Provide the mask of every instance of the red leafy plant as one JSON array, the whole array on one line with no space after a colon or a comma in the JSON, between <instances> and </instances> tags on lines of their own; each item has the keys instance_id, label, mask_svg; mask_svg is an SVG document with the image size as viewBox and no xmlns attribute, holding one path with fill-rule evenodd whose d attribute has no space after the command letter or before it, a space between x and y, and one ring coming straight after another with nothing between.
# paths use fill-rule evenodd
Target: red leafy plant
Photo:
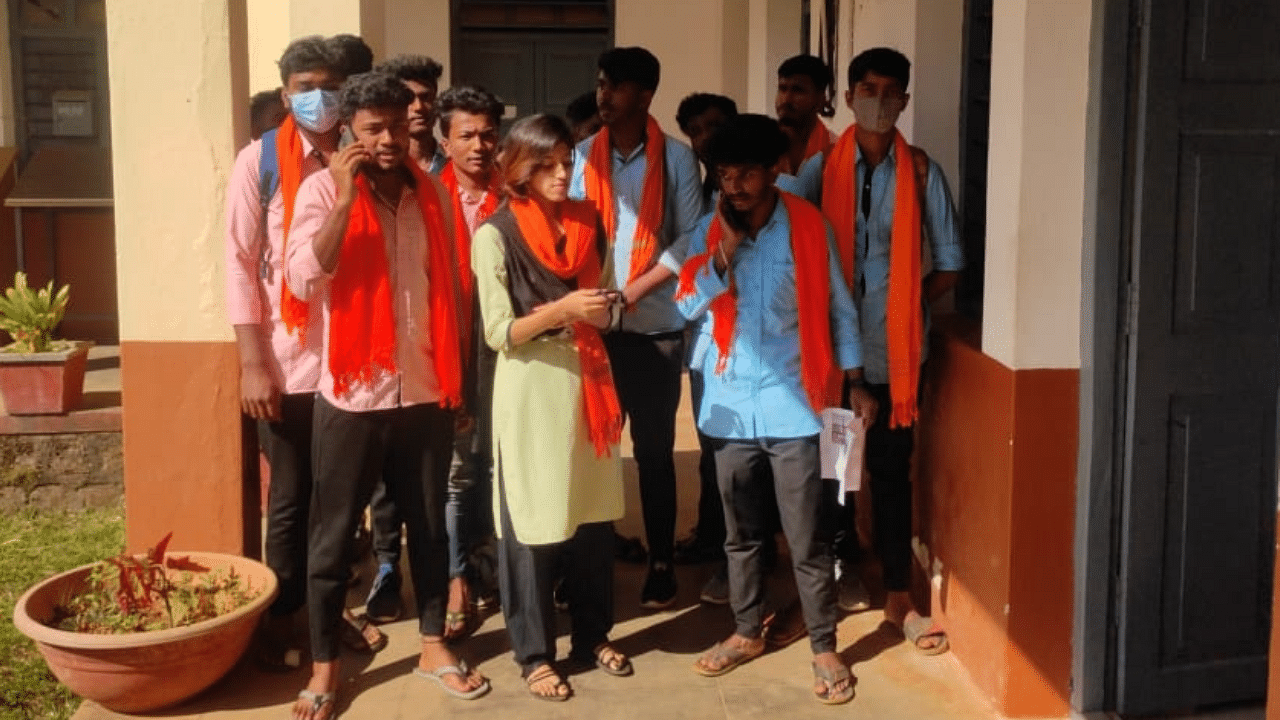
<instances>
[{"instance_id":1,"label":"red leafy plant","mask_svg":"<svg viewBox=\"0 0 1280 720\"><path fill-rule=\"evenodd\" d=\"M170 532L156 546L140 556L122 554L100 562L91 571L85 588L57 606L50 626L63 630L94 634L117 634L182 627L213 618L242 606L257 597L260 591L250 587L231 569L215 571L191 560L188 556L166 557L166 549L172 537Z\"/></svg>"}]
</instances>

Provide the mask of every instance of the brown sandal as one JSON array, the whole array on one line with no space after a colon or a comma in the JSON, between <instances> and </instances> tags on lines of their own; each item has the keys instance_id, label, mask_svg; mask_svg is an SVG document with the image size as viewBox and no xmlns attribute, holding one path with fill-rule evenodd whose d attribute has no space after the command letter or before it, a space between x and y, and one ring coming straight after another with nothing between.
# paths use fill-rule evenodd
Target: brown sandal
<instances>
[{"instance_id":1,"label":"brown sandal","mask_svg":"<svg viewBox=\"0 0 1280 720\"><path fill-rule=\"evenodd\" d=\"M386 647L388 643L388 637L371 623L367 616L363 614L356 616L344 610L341 631L341 637L343 644L353 651L360 652L377 653Z\"/></svg>"},{"instance_id":2,"label":"brown sandal","mask_svg":"<svg viewBox=\"0 0 1280 720\"><path fill-rule=\"evenodd\" d=\"M565 702L572 694L572 690L560 675L548 664L542 664L529 673L525 678L529 693L537 699L552 702ZM552 695L537 691L536 687L542 684L545 688L545 683L551 683Z\"/></svg>"},{"instance_id":3,"label":"brown sandal","mask_svg":"<svg viewBox=\"0 0 1280 720\"><path fill-rule=\"evenodd\" d=\"M727 673L739 666L764 654L765 648L762 642L760 648L754 652L730 645L724 642L717 643L702 655L693 665L693 670L697 673L706 677L718 677ZM714 661L718 667L714 668L706 666L705 661Z\"/></svg>"}]
</instances>

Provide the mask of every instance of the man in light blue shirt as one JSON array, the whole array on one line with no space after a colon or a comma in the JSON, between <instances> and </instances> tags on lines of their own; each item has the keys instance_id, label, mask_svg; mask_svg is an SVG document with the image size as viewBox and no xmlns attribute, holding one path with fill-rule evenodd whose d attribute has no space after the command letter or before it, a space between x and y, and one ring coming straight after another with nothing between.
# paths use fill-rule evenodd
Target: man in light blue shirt
<instances>
[{"instance_id":1,"label":"man in light blue shirt","mask_svg":"<svg viewBox=\"0 0 1280 720\"><path fill-rule=\"evenodd\" d=\"M748 113L729 120L711 141L710 155L723 192L718 212L703 219L691 237L677 295L677 307L695 326L690 366L704 377L697 427L713 441L718 486L724 505L731 605L735 618L735 632L701 656L693 669L704 676L718 676L763 653L764 591L760 549L770 529L769 505L775 503L788 544L814 660L815 695L825 703L847 702L853 695L851 674L835 651L837 613L831 551L834 529L834 483L820 479L819 436L823 427L813 402L823 403L824 389L811 387L815 374L821 380L833 364L843 371L849 405L864 418L875 414L875 402L863 387L857 310L843 281L831 231L814 206L775 188L776 165L789 143L775 119Z\"/></svg>"},{"instance_id":2,"label":"man in light blue shirt","mask_svg":"<svg viewBox=\"0 0 1280 720\"><path fill-rule=\"evenodd\" d=\"M881 560L886 594L885 620L902 630L909 641L926 655L944 651L948 646L944 630L915 609L909 591L912 557L912 496L910 468L914 434L913 420L893 422L890 399L900 399L914 417L917 383L891 388L887 319L890 312L921 312L923 333L919 363L927 357L928 304L954 287L964 263L956 213L941 168L919 149L895 145L898 134L895 121L909 99L910 60L894 49L877 48L860 53L849 65L846 101L858 120L856 127L846 132L856 144L849 161L829 160L828 177L844 174L856 199L852 232L854 259L853 295L858 304L866 382L882 408L867 433L866 462L872 493L876 553ZM895 190L901 172L918 188L922 231L930 243L933 271L920 280L921 296L908 308L889 308L890 269L896 213ZM837 551L846 564L856 550L853 509L848 502ZM842 606L849 597L857 576L851 571L841 574ZM843 199L832 197L823 205L830 218ZM898 147L910 149L909 157L899 157ZM842 157L837 145L832 158Z\"/></svg>"},{"instance_id":3,"label":"man in light blue shirt","mask_svg":"<svg viewBox=\"0 0 1280 720\"><path fill-rule=\"evenodd\" d=\"M599 57L596 96L603 130L578 144L569 196L595 202L609 234L615 288L623 292L628 307L619 331L605 337L620 402L628 418L637 464L645 529L650 548L650 566L641 594L641 606L650 609L666 608L675 600L676 580L672 565L676 514L676 480L673 452L684 355L684 320L673 302L675 261L665 255L673 249L677 258L702 209L697 161L689 147L662 132L648 110L659 82L659 60L644 48L628 47L608 50ZM653 191L660 188L661 203Z\"/></svg>"}]
</instances>

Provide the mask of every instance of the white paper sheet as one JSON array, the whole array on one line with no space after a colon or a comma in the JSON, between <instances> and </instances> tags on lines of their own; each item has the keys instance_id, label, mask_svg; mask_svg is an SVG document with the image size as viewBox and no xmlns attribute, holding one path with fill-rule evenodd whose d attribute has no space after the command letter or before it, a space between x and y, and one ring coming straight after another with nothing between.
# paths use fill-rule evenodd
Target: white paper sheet
<instances>
[{"instance_id":1,"label":"white paper sheet","mask_svg":"<svg viewBox=\"0 0 1280 720\"><path fill-rule=\"evenodd\" d=\"M865 421L850 410L839 408L826 408L821 413L823 429L820 438L820 451L823 479L839 480L840 485L838 498L841 505L845 504L845 493L859 490L861 485L865 444Z\"/></svg>"}]
</instances>

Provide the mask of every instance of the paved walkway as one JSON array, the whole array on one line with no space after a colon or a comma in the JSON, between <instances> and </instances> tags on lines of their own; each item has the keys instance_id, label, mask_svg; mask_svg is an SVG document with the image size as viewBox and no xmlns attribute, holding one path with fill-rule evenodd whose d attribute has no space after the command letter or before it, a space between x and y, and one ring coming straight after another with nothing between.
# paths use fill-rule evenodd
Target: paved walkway
<instances>
[{"instance_id":1,"label":"paved walkway","mask_svg":"<svg viewBox=\"0 0 1280 720\"><path fill-rule=\"evenodd\" d=\"M677 604L668 611L647 614L638 605L643 566L617 564L616 625L612 636L618 648L632 656L637 673L629 678L614 678L596 670L568 678L576 695L566 703L541 702L528 696L512 658L500 613L487 618L474 637L461 646L461 654L491 679L494 690L481 700L466 702L447 697L435 686L410 674L417 657L416 621L405 620L385 626L390 645L375 657L345 655L339 707L343 718L387 720L452 717L696 720L754 718L834 718L990 720L996 717L953 656L924 657L913 651L896 633L880 626L881 612L874 610L844 618L839 627L839 649L856 676L855 697L849 705L835 708L820 705L811 695L812 677L807 639L768 654L718 679L702 678L689 669L697 655L733 630L729 608L699 605L698 592L713 568L709 565L678 567L680 587ZM188 704L160 713L160 717L208 720L286 720L289 707L308 675L302 670L283 675L259 673L251 662L244 662L218 684ZM687 393L677 440L677 463L681 484L679 535L695 522L697 442L689 417ZM629 515L617 525L624 535L642 535L633 463L627 463ZM114 720L126 718L87 701L73 720ZM789 592L789 564L773 577L779 593ZM568 654L567 636L562 634L560 655Z\"/></svg>"}]
</instances>

